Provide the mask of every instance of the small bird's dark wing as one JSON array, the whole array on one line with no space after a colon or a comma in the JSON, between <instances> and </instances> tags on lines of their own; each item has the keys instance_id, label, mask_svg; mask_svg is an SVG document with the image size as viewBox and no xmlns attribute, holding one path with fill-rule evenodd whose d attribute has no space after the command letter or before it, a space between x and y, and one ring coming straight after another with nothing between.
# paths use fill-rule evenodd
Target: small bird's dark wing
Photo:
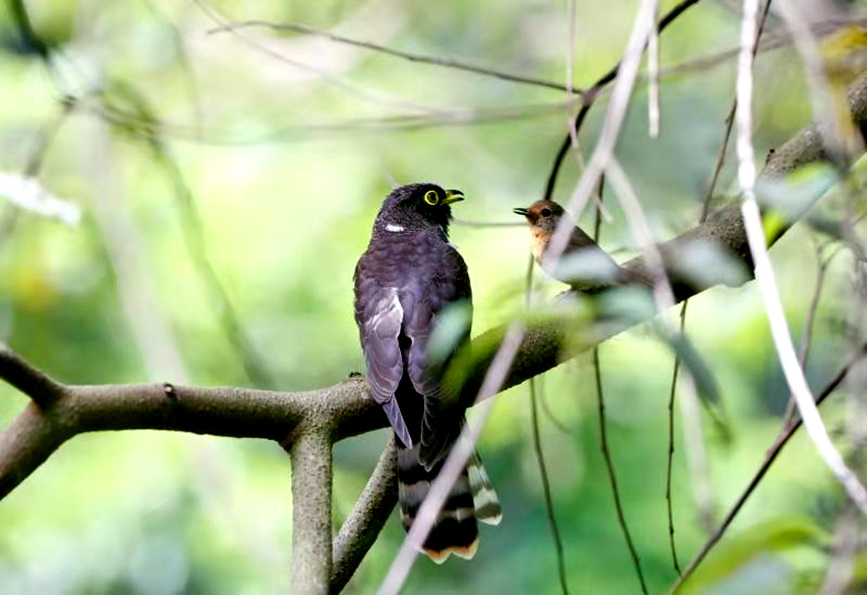
<instances>
[{"instance_id":1,"label":"small bird's dark wing","mask_svg":"<svg viewBox=\"0 0 867 595\"><path fill-rule=\"evenodd\" d=\"M374 400L382 405L392 427L398 437L406 447L412 448L412 441L409 431L399 408L395 395L403 374L403 361L399 341L404 312L396 289L381 287L372 280L361 275L356 271L356 295L355 310L368 372L368 379Z\"/></svg>"},{"instance_id":2,"label":"small bird's dark wing","mask_svg":"<svg viewBox=\"0 0 867 595\"><path fill-rule=\"evenodd\" d=\"M430 259L430 266L435 268L431 274L423 276L429 280L420 287L418 292L401 292L401 303L404 313L403 332L412 340L407 360L407 369L415 390L424 397L424 413L422 418L420 460L429 469L444 456L460 431L462 416L443 408L441 374L450 357L440 366L435 367L428 364L426 351L429 339L438 321L438 315L450 305L463 300L471 307L471 287L466 265L458 252L448 244L444 244L437 258ZM462 336L455 343L455 349L469 337L471 325L467 324Z\"/></svg>"}]
</instances>

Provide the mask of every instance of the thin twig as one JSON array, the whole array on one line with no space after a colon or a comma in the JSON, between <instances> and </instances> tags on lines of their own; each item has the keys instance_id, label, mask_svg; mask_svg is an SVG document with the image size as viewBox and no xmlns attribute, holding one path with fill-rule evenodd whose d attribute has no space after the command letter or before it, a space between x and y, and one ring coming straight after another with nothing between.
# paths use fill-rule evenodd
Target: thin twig
<instances>
[{"instance_id":1,"label":"thin twig","mask_svg":"<svg viewBox=\"0 0 867 595\"><path fill-rule=\"evenodd\" d=\"M248 35L240 29L228 27L231 23L230 19L208 0L193 0L200 8L205 15L227 31L246 46L277 61L297 69L316 74L324 81L346 92L355 98L377 105L413 112L439 111L441 108L400 99L393 98L357 85L342 77L329 71L295 59L275 50Z\"/></svg>"},{"instance_id":2,"label":"thin twig","mask_svg":"<svg viewBox=\"0 0 867 595\"><path fill-rule=\"evenodd\" d=\"M530 378L529 383L529 390L531 414L531 428L534 450L538 465L542 484L547 517L550 525L557 563L558 573L562 593L568 594L568 586L566 574L564 555L564 549L555 513L548 474L542 448L538 418L538 405L535 378ZM532 254L529 255L525 284L525 305L528 311L532 306L533 282L533 275L535 262Z\"/></svg>"},{"instance_id":3,"label":"thin twig","mask_svg":"<svg viewBox=\"0 0 867 595\"><path fill-rule=\"evenodd\" d=\"M284 142L298 142L310 139L319 139L329 134L380 132L402 132L437 127L460 127L499 122L549 117L559 113L568 105L566 101L538 103L489 108L482 107L444 109L434 112L354 119L340 122L306 123L295 123L282 126L275 126L274 130L252 137L233 137L219 131L205 135L200 132L197 126L183 123L161 120L159 128L162 136L184 141L216 146L252 146L269 143ZM87 105L88 111L112 123L130 127L130 133L140 138L149 139L154 137L151 122L141 120L137 115L114 108L109 112L97 105Z\"/></svg>"},{"instance_id":4,"label":"thin twig","mask_svg":"<svg viewBox=\"0 0 867 595\"><path fill-rule=\"evenodd\" d=\"M817 274L814 290L810 302L804 324L804 328L798 350L798 360L801 367L806 370L813 335L813 331L820 298L831 260L840 251L835 251L827 258L823 258L821 252L821 246L816 246ZM794 399L789 399L783 419L783 427L788 426L794 418L796 405Z\"/></svg>"},{"instance_id":5,"label":"thin twig","mask_svg":"<svg viewBox=\"0 0 867 595\"><path fill-rule=\"evenodd\" d=\"M522 222L495 222L479 221L467 220L459 218L453 218L451 222L455 225L467 227L492 228L497 227L526 227L526 223Z\"/></svg>"},{"instance_id":6,"label":"thin twig","mask_svg":"<svg viewBox=\"0 0 867 595\"><path fill-rule=\"evenodd\" d=\"M585 204L592 194L602 173L606 171L613 154L628 108L640 62L641 54L654 23L656 0L642 0L635 18L631 33L617 74L617 78L595 149L565 209L573 214L574 219L578 220ZM568 217L562 217L558 223L549 241L544 257L546 264L545 268L553 269L566 248L571 232L572 223ZM583 108L579 114L586 113ZM571 144L571 137L566 140ZM578 123L576 119L576 136Z\"/></svg>"},{"instance_id":7,"label":"thin twig","mask_svg":"<svg viewBox=\"0 0 867 595\"><path fill-rule=\"evenodd\" d=\"M267 28L278 31L293 31L323 38L334 42L358 47L414 62L438 66L472 73L517 83L538 86L580 95L583 91L579 88L535 77L520 75L500 70L475 65L449 58L419 54L396 49L372 42L352 38L297 23L279 22L272 22L261 20L249 20L227 23L209 30L208 34L218 33L254 27Z\"/></svg>"},{"instance_id":8,"label":"thin twig","mask_svg":"<svg viewBox=\"0 0 867 595\"><path fill-rule=\"evenodd\" d=\"M668 526L669 544L674 568L678 575L681 575L681 570L676 549L675 530L673 515L673 504L671 491L673 468L675 420L674 409L678 376L681 362L679 356L675 354L667 411L668 411L668 443L666 469L666 481L665 494ZM688 299L681 305L680 316L680 333L684 333L685 322L688 304Z\"/></svg>"},{"instance_id":9,"label":"thin twig","mask_svg":"<svg viewBox=\"0 0 867 595\"><path fill-rule=\"evenodd\" d=\"M782 450L791 438L802 425L802 420L798 419L781 432L767 452L763 461L722 522L703 546L696 556L685 569L682 575L674 585L672 590L676 592L685 584L708 554L719 541L759 484ZM858 352L829 382L818 395L815 404L819 405L840 385L854 365L864 357L865 347Z\"/></svg>"},{"instance_id":10,"label":"thin twig","mask_svg":"<svg viewBox=\"0 0 867 595\"><path fill-rule=\"evenodd\" d=\"M204 227L194 194L169 147L160 135L160 123L147 101L136 89L120 81L115 81L113 92L129 104L142 123L156 132L146 139L147 145L171 186L172 194L184 227L183 239L188 253L197 271L200 281L214 302L219 314L219 319L228 340L237 353L244 371L248 378L259 387L270 388L276 384L249 336L221 280L208 255ZM100 99L104 108L108 111L116 108L104 94Z\"/></svg>"},{"instance_id":11,"label":"thin twig","mask_svg":"<svg viewBox=\"0 0 867 595\"><path fill-rule=\"evenodd\" d=\"M651 31L648 42L647 58L648 96L648 110L649 136L654 139L659 136L660 122L659 89L659 32L655 24ZM654 16L654 23L655 23L658 6Z\"/></svg>"},{"instance_id":12,"label":"thin twig","mask_svg":"<svg viewBox=\"0 0 867 595\"><path fill-rule=\"evenodd\" d=\"M582 107L575 118L574 126L575 134L579 132L590 108L603 89L617 77L621 67L621 62L618 62L589 88L584 91ZM560 168L565 157L572 143L571 132L566 135L562 142L555 157L547 180L543 198L547 200L551 200ZM662 33L665 29L690 7L696 4L701 0L682 0L662 17L656 27L658 34Z\"/></svg>"},{"instance_id":13,"label":"thin twig","mask_svg":"<svg viewBox=\"0 0 867 595\"><path fill-rule=\"evenodd\" d=\"M549 479L541 443L538 418L538 407L535 383L531 382L529 386L530 394L531 422L534 449L539 469L547 515L551 529L557 563L558 573L562 593L568 594L568 588L565 561L564 547L555 514Z\"/></svg>"},{"instance_id":14,"label":"thin twig","mask_svg":"<svg viewBox=\"0 0 867 595\"><path fill-rule=\"evenodd\" d=\"M537 386L542 410L546 417L559 432L568 435L575 435L576 431L570 428L554 414L548 400L548 394L545 390L545 376L533 377L533 379Z\"/></svg>"},{"instance_id":15,"label":"thin twig","mask_svg":"<svg viewBox=\"0 0 867 595\"><path fill-rule=\"evenodd\" d=\"M600 447L606 467L619 523L632 559L636 574L643 592L648 593L641 568L640 561L629 531L619 493L614 463L607 440L607 422L605 414L604 394L602 376L600 350L598 346L592 350L592 360L599 416L600 438ZM602 217L601 210L597 208L594 215L593 239L598 244L601 238L601 227ZM600 176L597 193L601 203L604 199L605 175Z\"/></svg>"},{"instance_id":16,"label":"thin twig","mask_svg":"<svg viewBox=\"0 0 867 595\"><path fill-rule=\"evenodd\" d=\"M612 457L608 445L604 398L602 389L601 370L598 358L598 349L593 350L594 367L599 419L601 449L605 462L619 524L624 535L638 580L643 593L648 593L638 554L632 539L625 516L622 505Z\"/></svg>"}]
</instances>

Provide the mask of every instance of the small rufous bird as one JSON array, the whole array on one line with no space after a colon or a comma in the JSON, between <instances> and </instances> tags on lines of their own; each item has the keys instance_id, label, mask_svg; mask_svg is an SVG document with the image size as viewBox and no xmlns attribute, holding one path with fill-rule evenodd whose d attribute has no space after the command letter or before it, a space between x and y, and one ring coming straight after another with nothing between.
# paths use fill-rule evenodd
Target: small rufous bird
<instances>
[{"instance_id":1,"label":"small rufous bird","mask_svg":"<svg viewBox=\"0 0 867 595\"><path fill-rule=\"evenodd\" d=\"M404 529L408 530L462 427L465 412L444 406L442 373L462 343L469 339L471 314L459 339L444 357L428 358L427 345L445 308L462 302L471 313L471 285L465 261L448 239L452 203L465 199L459 190L445 190L433 183L405 185L392 191L385 200L374 223L372 237L355 270L355 318L359 328L372 396L383 408L397 438L398 458L399 508ZM494 525L500 521L501 512L497 497L476 455L455 483L422 549L438 564L452 553L470 559L478 546L477 519Z\"/></svg>"},{"instance_id":2,"label":"small rufous bird","mask_svg":"<svg viewBox=\"0 0 867 595\"><path fill-rule=\"evenodd\" d=\"M591 237L575 224L571 216L558 203L540 199L527 208L515 208L513 212L526 218L531 230L531 248L535 261L550 275L556 279L568 284L576 291L587 292L598 291L612 286L632 283L649 284L645 277L619 266ZM571 230L568 242L562 254L556 263L549 263L545 256L552 237L564 216Z\"/></svg>"}]
</instances>

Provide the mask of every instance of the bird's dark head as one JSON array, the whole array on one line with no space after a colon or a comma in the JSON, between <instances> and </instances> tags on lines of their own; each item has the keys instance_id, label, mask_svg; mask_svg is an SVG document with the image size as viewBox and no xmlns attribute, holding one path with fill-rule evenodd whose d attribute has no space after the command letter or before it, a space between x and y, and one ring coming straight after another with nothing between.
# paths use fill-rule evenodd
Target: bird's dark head
<instances>
[{"instance_id":1,"label":"bird's dark head","mask_svg":"<svg viewBox=\"0 0 867 595\"><path fill-rule=\"evenodd\" d=\"M416 183L397 188L391 192L385 200L377 217L376 225L389 231L420 230L439 227L446 234L451 218L451 204L465 199L463 193L458 190L445 190L436 184L428 183Z\"/></svg>"},{"instance_id":2,"label":"bird's dark head","mask_svg":"<svg viewBox=\"0 0 867 595\"><path fill-rule=\"evenodd\" d=\"M533 203L529 208L517 208L513 209L514 213L524 216L531 226L538 227L546 230L553 231L565 211L562 206L552 201L540 200Z\"/></svg>"}]
</instances>

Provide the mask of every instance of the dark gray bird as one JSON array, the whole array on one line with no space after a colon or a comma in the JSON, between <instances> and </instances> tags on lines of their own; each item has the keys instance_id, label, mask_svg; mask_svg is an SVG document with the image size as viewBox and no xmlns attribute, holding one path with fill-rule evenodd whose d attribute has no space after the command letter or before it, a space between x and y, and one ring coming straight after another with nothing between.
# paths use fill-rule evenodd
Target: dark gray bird
<instances>
[{"instance_id":1,"label":"dark gray bird","mask_svg":"<svg viewBox=\"0 0 867 595\"><path fill-rule=\"evenodd\" d=\"M435 184L423 183L398 187L386 198L374 224L371 240L355 269L355 312L373 398L382 405L397 438L399 502L402 524L408 530L462 427L464 411L449 410L444 406L441 374L462 342L469 338L471 314L461 335L435 363L426 348L446 307L462 304L471 312L471 288L466 263L447 239L452 204L465 198L459 190L445 190ZM502 515L496 495L476 455L457 480L424 546L424 551L439 564L452 554L471 559L479 543L476 519L497 525Z\"/></svg>"}]
</instances>

